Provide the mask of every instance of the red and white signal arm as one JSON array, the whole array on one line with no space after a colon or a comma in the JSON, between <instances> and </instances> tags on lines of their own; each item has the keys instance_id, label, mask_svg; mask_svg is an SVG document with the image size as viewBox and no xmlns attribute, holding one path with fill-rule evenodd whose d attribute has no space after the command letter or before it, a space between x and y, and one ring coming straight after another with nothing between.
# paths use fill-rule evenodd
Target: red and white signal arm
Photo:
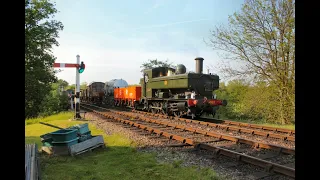
<instances>
[{"instance_id":1,"label":"red and white signal arm","mask_svg":"<svg viewBox=\"0 0 320 180\"><path fill-rule=\"evenodd\" d=\"M60 68L58 67L62 68L66 68L70 67L74 68L74 67L78 68L80 66L77 64L63 63L54 63L53 67Z\"/></svg>"}]
</instances>

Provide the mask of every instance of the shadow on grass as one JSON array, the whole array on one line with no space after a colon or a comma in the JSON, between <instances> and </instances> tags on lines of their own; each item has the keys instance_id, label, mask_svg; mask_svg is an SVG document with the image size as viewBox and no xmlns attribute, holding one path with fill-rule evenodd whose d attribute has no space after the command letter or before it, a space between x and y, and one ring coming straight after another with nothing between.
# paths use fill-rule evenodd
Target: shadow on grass
<instances>
[{"instance_id":1,"label":"shadow on grass","mask_svg":"<svg viewBox=\"0 0 320 180\"><path fill-rule=\"evenodd\" d=\"M195 167L181 167L180 163L164 164L160 164L156 162L155 154L139 152L134 147L116 146L107 147L94 149L92 152L87 152L73 157L69 156L58 156L48 155L45 153L40 153L41 178L44 180L54 180L58 179L71 180L103 180L110 179L115 180L128 180L137 179L141 180L160 179L160 180L171 179L191 180L198 179L219 179L213 171L207 168L200 169ZM31 143L39 143L39 137L26 137L26 142Z\"/></svg>"},{"instance_id":2,"label":"shadow on grass","mask_svg":"<svg viewBox=\"0 0 320 180\"><path fill-rule=\"evenodd\" d=\"M78 122L90 122L92 120L88 119L82 119L80 120L73 120L71 121Z\"/></svg>"}]
</instances>

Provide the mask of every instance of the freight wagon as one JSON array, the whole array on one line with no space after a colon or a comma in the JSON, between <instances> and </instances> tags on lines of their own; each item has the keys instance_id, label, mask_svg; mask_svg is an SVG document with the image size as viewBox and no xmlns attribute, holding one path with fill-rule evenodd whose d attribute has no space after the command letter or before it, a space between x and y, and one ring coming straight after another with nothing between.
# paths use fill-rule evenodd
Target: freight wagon
<instances>
[{"instance_id":1,"label":"freight wagon","mask_svg":"<svg viewBox=\"0 0 320 180\"><path fill-rule=\"evenodd\" d=\"M101 102L104 96L104 87L105 83L101 82L91 82L87 87L86 91L85 95L86 93L86 100L90 102Z\"/></svg>"},{"instance_id":2,"label":"freight wagon","mask_svg":"<svg viewBox=\"0 0 320 180\"><path fill-rule=\"evenodd\" d=\"M117 88L127 87L128 85L128 84L125 80L121 79L112 79L112 80L105 82L104 91L104 98L103 103L107 105L113 106L115 105L114 90Z\"/></svg>"},{"instance_id":3,"label":"freight wagon","mask_svg":"<svg viewBox=\"0 0 320 180\"><path fill-rule=\"evenodd\" d=\"M135 103L136 102L138 101L139 103L141 96L141 86L128 86L130 87L116 88L114 90L114 100L115 106L125 106L134 107Z\"/></svg>"}]
</instances>

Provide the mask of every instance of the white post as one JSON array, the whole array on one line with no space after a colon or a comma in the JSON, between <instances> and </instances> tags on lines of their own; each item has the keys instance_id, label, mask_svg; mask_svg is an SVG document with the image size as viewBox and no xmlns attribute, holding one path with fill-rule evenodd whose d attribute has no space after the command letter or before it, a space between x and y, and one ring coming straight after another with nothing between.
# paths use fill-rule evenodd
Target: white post
<instances>
[{"instance_id":1,"label":"white post","mask_svg":"<svg viewBox=\"0 0 320 180\"><path fill-rule=\"evenodd\" d=\"M74 99L70 98L71 108L71 110L75 109L73 107L74 102L73 104L73 100Z\"/></svg>"},{"instance_id":2,"label":"white post","mask_svg":"<svg viewBox=\"0 0 320 180\"><path fill-rule=\"evenodd\" d=\"M75 104L76 102L75 107L76 107L75 110L76 116L75 114L75 119L79 119L81 118L80 113L80 100L79 96L80 90L80 74L78 70L78 68L76 68L76 79L75 94ZM75 56L77 57L77 64L80 65L80 57L79 55Z\"/></svg>"}]
</instances>

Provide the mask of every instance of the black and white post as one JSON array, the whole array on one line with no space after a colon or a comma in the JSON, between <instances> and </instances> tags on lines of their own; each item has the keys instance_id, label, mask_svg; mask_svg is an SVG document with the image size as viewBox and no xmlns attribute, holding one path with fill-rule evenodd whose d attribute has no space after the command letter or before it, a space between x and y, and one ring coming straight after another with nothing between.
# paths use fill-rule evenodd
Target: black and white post
<instances>
[{"instance_id":1,"label":"black and white post","mask_svg":"<svg viewBox=\"0 0 320 180\"><path fill-rule=\"evenodd\" d=\"M75 119L79 119L81 118L80 113L80 96L79 98L80 90L80 74L78 68L76 68L76 79L75 94L75 101L73 102L77 103L75 105ZM77 64L80 65L80 57L79 55L75 56L77 57Z\"/></svg>"}]
</instances>

